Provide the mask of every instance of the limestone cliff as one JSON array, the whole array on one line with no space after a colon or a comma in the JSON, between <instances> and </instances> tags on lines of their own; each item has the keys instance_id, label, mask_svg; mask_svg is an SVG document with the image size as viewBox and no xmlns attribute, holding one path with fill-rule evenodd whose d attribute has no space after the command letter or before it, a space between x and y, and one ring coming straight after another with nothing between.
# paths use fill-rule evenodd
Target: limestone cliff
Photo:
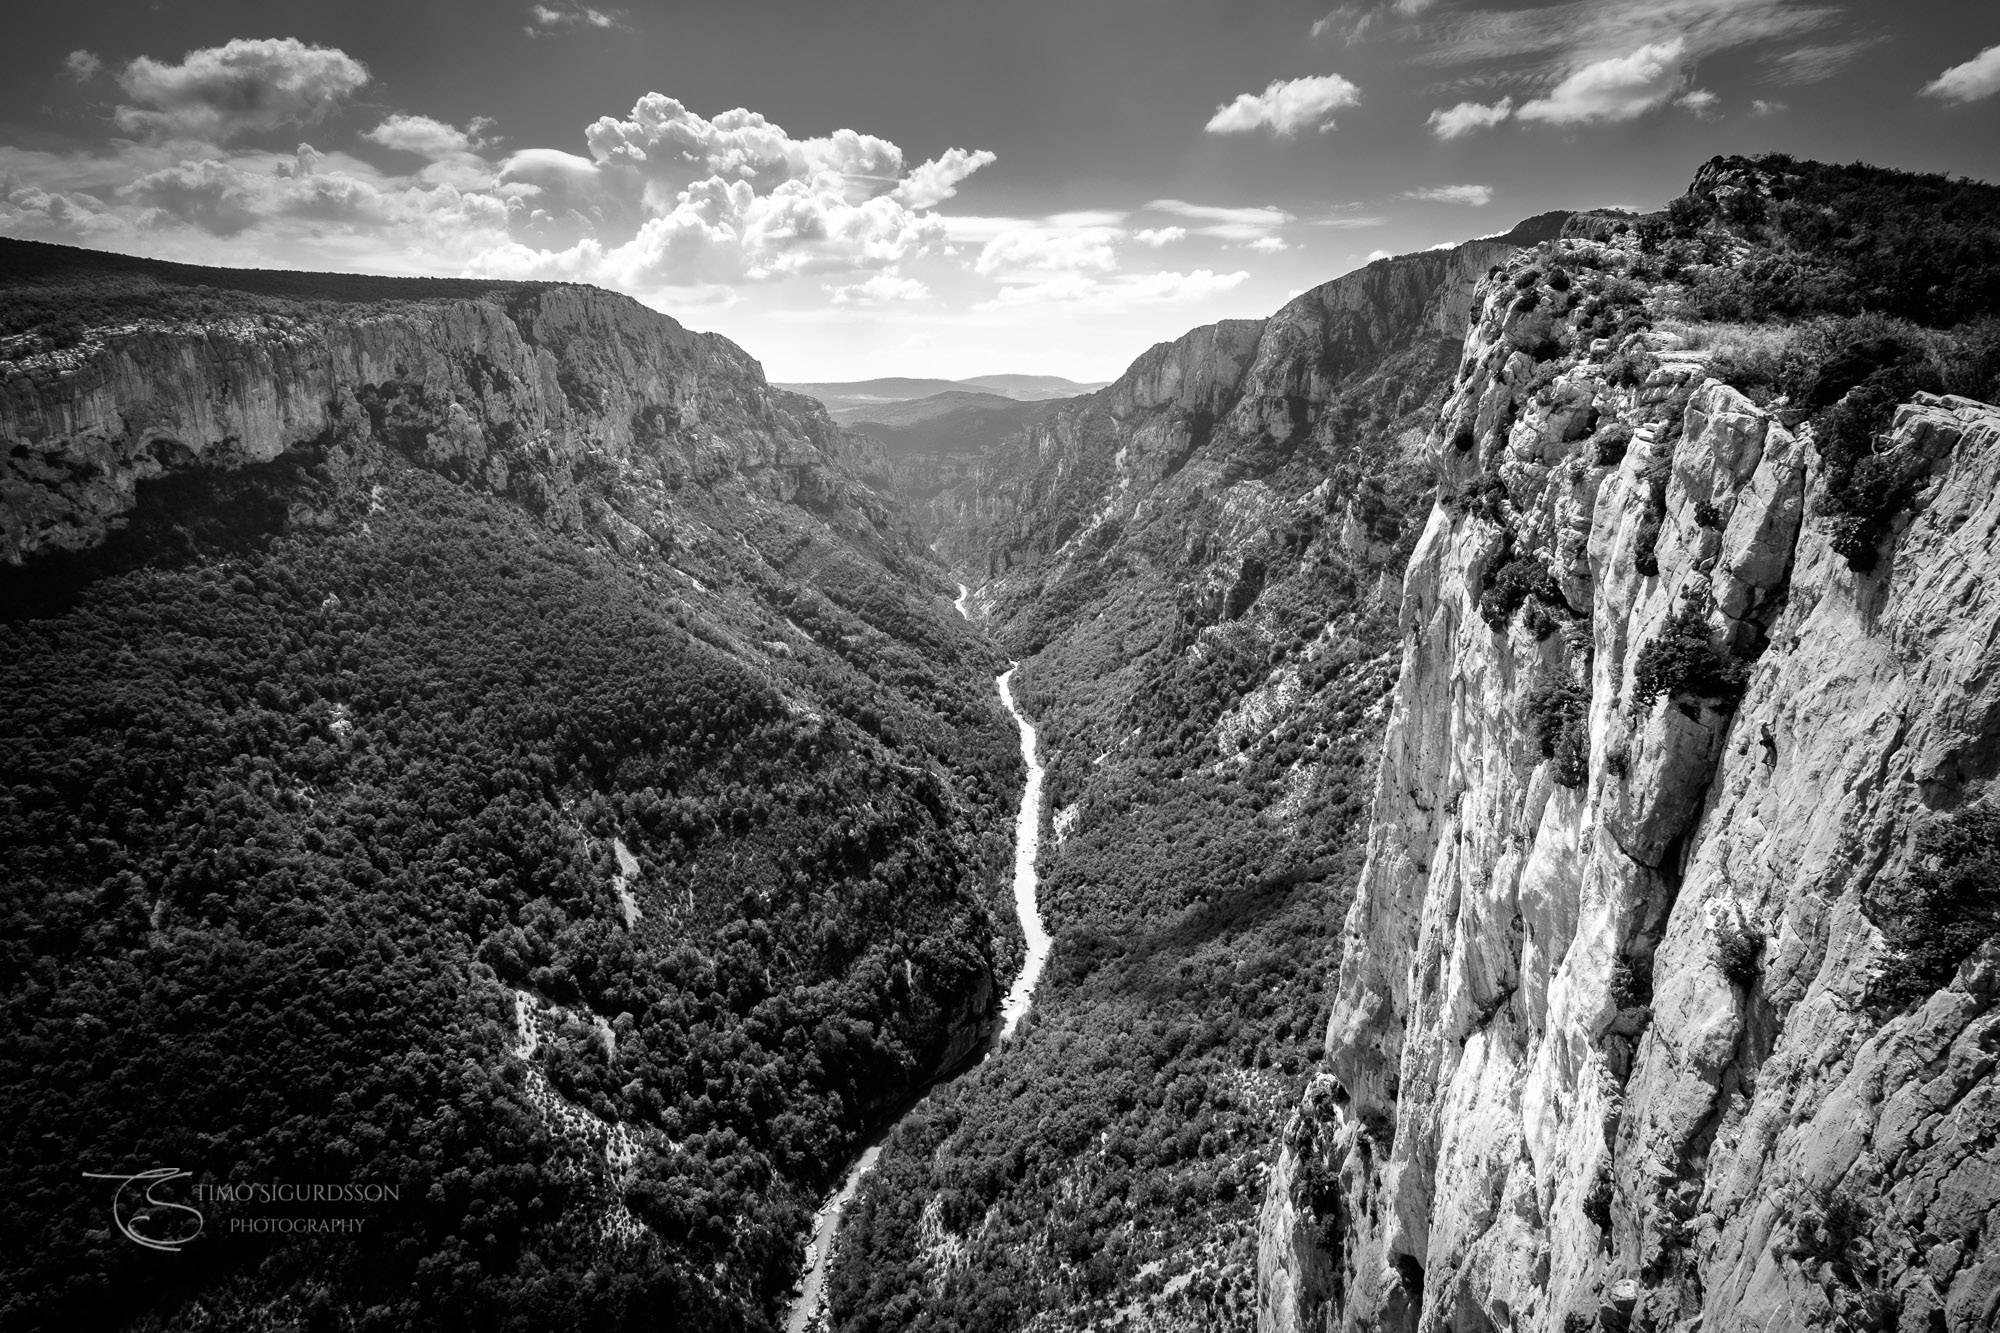
<instances>
[{"instance_id":1,"label":"limestone cliff","mask_svg":"<svg viewBox=\"0 0 2000 1333\"><path fill-rule=\"evenodd\" d=\"M1923 870L1922 833L1977 807L2000 758L2000 699L1991 665L2000 607L1986 592L2000 557L2000 408L1920 394L1877 445L1917 479L1871 570L1857 571L1833 546L1822 463L1800 414L1766 411L1709 373L1706 355L1661 332L1559 345L1549 329L1608 300L1633 239L1574 227L1571 238L1518 256L1480 291L1457 386L1428 435L1442 493L1411 559L1401 601L1402 659L1321 1073L1291 1121L1263 1209L1259 1294L1260 1329L1620 1329L1991 1328L2000 1306L2000 1244L1986 1213L2000 1186L1994 1070L2000 945L1979 944L1940 988L1884 985L1909 968L1904 883Z\"/></svg>"},{"instance_id":2,"label":"limestone cliff","mask_svg":"<svg viewBox=\"0 0 2000 1333\"><path fill-rule=\"evenodd\" d=\"M725 338L695 333L625 297L578 286L521 286L470 299L170 321L153 320L93 329L74 348L48 349L29 336L0 345L0 435L11 447L0 463L0 558L15 566L38 553L89 549L122 524L143 483L176 473L227 471L297 452L339 468L369 439L466 483L515 499L557 528L644 550L672 545L677 492L691 483L848 513L866 526L890 523L889 509L837 463L865 461L865 445L834 426L816 401L768 386L757 363Z\"/></svg>"},{"instance_id":3,"label":"limestone cliff","mask_svg":"<svg viewBox=\"0 0 2000 1333\"><path fill-rule=\"evenodd\" d=\"M975 574L993 574L1058 553L1066 544L1143 508L1170 479L1176 492L1214 490L1267 477L1310 450L1374 427L1390 434L1432 390L1439 345L1454 345L1465 324L1473 281L1518 246L1496 239L1380 261L1306 292L1265 320L1230 320L1197 329L1145 352L1115 384L1063 406L979 470L970 483L946 491L931 504L943 536L939 550Z\"/></svg>"}]
</instances>

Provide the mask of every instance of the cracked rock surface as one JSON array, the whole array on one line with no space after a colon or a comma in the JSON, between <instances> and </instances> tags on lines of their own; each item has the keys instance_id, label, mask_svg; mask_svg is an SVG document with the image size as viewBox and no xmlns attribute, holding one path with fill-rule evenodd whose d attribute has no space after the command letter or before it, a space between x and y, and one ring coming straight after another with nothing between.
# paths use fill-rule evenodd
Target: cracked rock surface
<instances>
[{"instance_id":1,"label":"cracked rock surface","mask_svg":"<svg viewBox=\"0 0 2000 1333\"><path fill-rule=\"evenodd\" d=\"M1921 460L1926 475L1870 572L1852 571L1816 523L1817 459L1809 437L1706 374L1700 358L1655 345L1650 375L1621 383L1598 354L1544 367L1509 345L1518 272L1547 257L1529 252L1481 289L1460 383L1431 437L1444 492L1408 570L1402 602L1403 656L1321 1075L1297 1111L1264 1205L1259 1328L1444 1330L1990 1328L2000 1319L2000 1242L1988 1215L2000 1194L1999 945L1988 939L1927 999L1887 1004L1873 987L1902 963L1863 905L1900 883L1920 823L1979 800L1999 764L2000 407L1925 394L1901 408L1880 446ZM1739 687L1704 689L1673 681L1649 700L1641 660L1675 635L1740 672ZM1528 560L1547 572L1544 588L1493 627L1496 572ZM1574 768L1550 752L1552 682L1574 697ZM1614 423L1632 431L1614 462L1593 446Z\"/></svg>"}]
</instances>

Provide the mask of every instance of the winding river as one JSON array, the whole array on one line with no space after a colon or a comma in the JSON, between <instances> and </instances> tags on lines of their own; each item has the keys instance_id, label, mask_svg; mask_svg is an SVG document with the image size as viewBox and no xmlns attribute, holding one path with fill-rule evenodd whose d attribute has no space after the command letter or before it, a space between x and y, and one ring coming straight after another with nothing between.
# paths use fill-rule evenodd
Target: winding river
<instances>
[{"instance_id":1,"label":"winding river","mask_svg":"<svg viewBox=\"0 0 2000 1333\"><path fill-rule=\"evenodd\" d=\"M1015 904L1027 948L1022 968L1002 1005L1000 1028L986 1055L990 1057L1015 1030L1030 1009L1033 993L1053 945L1038 909L1036 872L1044 769L1037 757L1037 731L1016 706L1011 686L1017 663L994 680L1000 699L1019 729L1022 755L1027 774L1017 818L1014 890ZM816 1212L812 1237L807 1247L806 1269L785 1322L787 1333L806 1333L826 1327L826 1273L845 1212L857 1193L861 1182L877 1161L891 1124L858 1158L838 1189ZM954 607L969 620L969 589L962 583Z\"/></svg>"}]
</instances>

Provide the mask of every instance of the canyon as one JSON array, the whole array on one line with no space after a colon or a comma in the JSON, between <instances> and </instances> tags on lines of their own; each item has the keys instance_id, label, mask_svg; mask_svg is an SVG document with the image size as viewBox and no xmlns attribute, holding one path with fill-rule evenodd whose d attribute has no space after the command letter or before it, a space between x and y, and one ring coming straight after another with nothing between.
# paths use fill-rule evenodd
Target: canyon
<instances>
[{"instance_id":1,"label":"canyon","mask_svg":"<svg viewBox=\"0 0 2000 1333\"><path fill-rule=\"evenodd\" d=\"M350 551L424 515L406 552L470 521L576 570L583 599L630 598L667 639L767 706L773 733L740 732L726 703L657 763L619 748L643 713L601 718L539 778L534 799L579 869L561 926L496 875L433 942L470 1001L450 1052L545 1127L586 1241L537 1263L607 1255L639 1284L673 1271L670 1311L750 1328L781 1314L819 1203L804 1311L847 1333L915 1327L1522 1331L1989 1327L2000 1312L1994 1059L2000 830L1983 793L2000 760L1992 662L2000 432L1990 334L1933 326L1863 263L1829 215L1923 217L1951 182L1770 159L1715 159L1665 214L1555 211L1496 236L1365 264L1257 320L1225 320L1155 346L1106 388L1047 403L978 449L891 450L778 387L735 345L587 288L511 284L372 305L242 296L233 316L106 325L72 348L5 343L0 558L42 580L8 593L23 645L110 588L158 589L166 607L325 607L331 575L274 576L264 552ZM332 672L403 620L369 603L307 701L243 690L332 748L345 724L413 763L401 713ZM121 948L210 949L249 922L172 866L142 867ZM105 837L37 824L59 890L92 892ZM743 764L772 735L834 769L812 798ZM288 757L243 790L294 811L337 790ZM226 1271L213 1280L268 1313L292 1297ZM63 1022L90 1007L49 980ZM739 1225L722 1198L761 1200Z\"/></svg>"}]
</instances>

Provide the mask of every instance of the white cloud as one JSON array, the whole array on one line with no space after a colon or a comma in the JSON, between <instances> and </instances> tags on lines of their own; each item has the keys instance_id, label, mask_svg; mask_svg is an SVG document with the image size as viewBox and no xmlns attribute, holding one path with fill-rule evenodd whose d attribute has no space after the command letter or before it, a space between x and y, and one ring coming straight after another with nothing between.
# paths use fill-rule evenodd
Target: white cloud
<instances>
[{"instance_id":1,"label":"white cloud","mask_svg":"<svg viewBox=\"0 0 2000 1333\"><path fill-rule=\"evenodd\" d=\"M395 113L361 136L365 139L391 149L409 152L435 160L469 152L475 147L473 135L452 125L425 116Z\"/></svg>"},{"instance_id":2,"label":"white cloud","mask_svg":"<svg viewBox=\"0 0 2000 1333\"><path fill-rule=\"evenodd\" d=\"M835 305L880 305L898 302L917 302L929 300L932 294L926 285L917 280L884 273L875 275L859 283L825 287Z\"/></svg>"},{"instance_id":3,"label":"white cloud","mask_svg":"<svg viewBox=\"0 0 2000 1333\"><path fill-rule=\"evenodd\" d=\"M1225 206L1207 205L1174 199L1157 199L1146 204L1147 209L1189 219L1200 224L1189 229L1195 234L1231 242L1249 244L1274 235L1285 225L1296 220L1292 214L1272 206Z\"/></svg>"},{"instance_id":4,"label":"white cloud","mask_svg":"<svg viewBox=\"0 0 2000 1333\"><path fill-rule=\"evenodd\" d=\"M1138 307L1189 303L1231 290L1250 277L1246 270L1220 274L1206 268L1185 273L1170 271L1099 278L1069 272L1034 283L1005 286L991 299L974 307L980 310L1056 309L1066 313L1110 313Z\"/></svg>"},{"instance_id":5,"label":"white cloud","mask_svg":"<svg viewBox=\"0 0 2000 1333\"><path fill-rule=\"evenodd\" d=\"M1761 116L1774 114L1787 110L1787 105L1784 101L1765 99L1754 99L1751 104L1752 115Z\"/></svg>"},{"instance_id":6,"label":"white cloud","mask_svg":"<svg viewBox=\"0 0 2000 1333\"><path fill-rule=\"evenodd\" d=\"M1489 128L1506 120L1513 114L1514 108L1511 98L1504 97L1493 105L1484 105L1469 101L1459 103L1449 108L1439 108L1431 112L1427 122L1435 137L1447 140L1459 137L1476 129Z\"/></svg>"},{"instance_id":7,"label":"white cloud","mask_svg":"<svg viewBox=\"0 0 2000 1333\"><path fill-rule=\"evenodd\" d=\"M1720 99L1713 91L1700 88L1693 88L1674 99L1676 105L1689 109L1699 117L1707 118Z\"/></svg>"},{"instance_id":8,"label":"white cloud","mask_svg":"<svg viewBox=\"0 0 2000 1333\"><path fill-rule=\"evenodd\" d=\"M118 75L119 85L135 104L119 106L113 122L127 134L223 143L246 134L317 123L370 80L365 66L339 49L309 46L294 39L234 39L221 46L190 51L178 65L139 56Z\"/></svg>"},{"instance_id":9,"label":"white cloud","mask_svg":"<svg viewBox=\"0 0 2000 1333\"><path fill-rule=\"evenodd\" d=\"M579 28L598 29L623 28L623 11L606 11L576 3L562 3L555 7L535 2L527 10L531 23L524 29L530 37L548 35L560 30Z\"/></svg>"},{"instance_id":10,"label":"white cloud","mask_svg":"<svg viewBox=\"0 0 2000 1333\"><path fill-rule=\"evenodd\" d=\"M1309 34L1316 38L1335 31L1350 45L1359 41L1380 21L1390 14L1406 18L1420 15L1433 7L1437 0L1358 0L1339 6L1312 24Z\"/></svg>"},{"instance_id":11,"label":"white cloud","mask_svg":"<svg viewBox=\"0 0 2000 1333\"><path fill-rule=\"evenodd\" d=\"M1483 207L1492 200L1493 188L1482 184L1461 184L1427 187L1404 192L1401 197L1408 199Z\"/></svg>"},{"instance_id":12,"label":"white cloud","mask_svg":"<svg viewBox=\"0 0 2000 1333\"><path fill-rule=\"evenodd\" d=\"M1971 59L1947 69L1921 89L1922 94L1964 104L2000 93L2000 43L1984 49Z\"/></svg>"},{"instance_id":13,"label":"white cloud","mask_svg":"<svg viewBox=\"0 0 2000 1333\"><path fill-rule=\"evenodd\" d=\"M1141 229L1133 233L1133 239L1142 245L1157 248L1185 239L1188 233L1185 228L1177 226L1169 226L1161 228Z\"/></svg>"},{"instance_id":14,"label":"white cloud","mask_svg":"<svg viewBox=\"0 0 2000 1333\"><path fill-rule=\"evenodd\" d=\"M1420 44L1419 60L1439 66L1543 56L1546 64L1519 66L1508 72L1515 77L1548 83L1590 64L1619 57L1648 45L1679 40L1689 61L1726 49L1795 37L1828 27L1844 18L1839 5L1809 0L1569 0L1530 8L1461 10L1424 26L1411 36Z\"/></svg>"},{"instance_id":15,"label":"white cloud","mask_svg":"<svg viewBox=\"0 0 2000 1333\"><path fill-rule=\"evenodd\" d=\"M69 77L78 82L85 82L95 77L102 69L102 60L88 49L77 49L72 51L65 57L64 68Z\"/></svg>"},{"instance_id":16,"label":"white cloud","mask_svg":"<svg viewBox=\"0 0 2000 1333\"><path fill-rule=\"evenodd\" d=\"M932 208L955 194L957 185L974 172L996 160L996 154L987 150L968 151L958 148L952 148L938 158L927 161L912 169L903 182L890 194L912 208L923 209Z\"/></svg>"},{"instance_id":17,"label":"white cloud","mask_svg":"<svg viewBox=\"0 0 2000 1333\"><path fill-rule=\"evenodd\" d=\"M1886 34L1876 33L1842 42L1811 44L1775 54L1765 60L1772 67L1772 79L1781 84L1807 84L1822 81L1830 77L1861 53L1886 40Z\"/></svg>"},{"instance_id":18,"label":"white cloud","mask_svg":"<svg viewBox=\"0 0 2000 1333\"><path fill-rule=\"evenodd\" d=\"M858 196L885 193L899 184L904 165L900 148L887 140L845 129L823 137L796 139L760 113L741 108L723 112L711 120L694 113L676 99L651 92L638 100L626 120L603 116L586 130L585 139L596 162L631 167L650 179L682 183L704 177L745 181L761 192L787 181L806 179L825 173L847 178Z\"/></svg>"},{"instance_id":19,"label":"white cloud","mask_svg":"<svg viewBox=\"0 0 2000 1333\"><path fill-rule=\"evenodd\" d=\"M516 149L497 164L483 156L492 123L478 118L463 126L408 112L387 115L356 140L422 159L391 171L346 153L302 145L287 154L219 146L238 135L321 117L367 77L346 55L288 42L230 43L170 65L141 57L121 79L132 99L124 120L147 137L116 140L96 153L55 154L0 147L0 232L71 239L203 262L567 278L677 302L740 285L818 274L847 302L913 298L913 280L869 284L872 275L895 275L905 261L946 248L945 217L926 206L993 155L952 149L909 173L896 144L850 130L803 139L747 109L704 119L670 98L649 95L626 117L601 119L584 132L589 156L546 148Z\"/></svg>"},{"instance_id":20,"label":"white cloud","mask_svg":"<svg viewBox=\"0 0 2000 1333\"><path fill-rule=\"evenodd\" d=\"M1523 119L1559 124L1630 120L1675 97L1683 82L1681 59L1686 44L1678 38L1646 45L1626 55L1594 61L1565 76L1546 96L1523 103L1517 114Z\"/></svg>"},{"instance_id":21,"label":"white cloud","mask_svg":"<svg viewBox=\"0 0 2000 1333\"><path fill-rule=\"evenodd\" d=\"M1357 86L1336 73L1284 81L1273 81L1261 94L1243 93L1230 103L1219 107L1204 128L1212 134L1247 133L1266 127L1279 136L1291 136L1309 127L1324 132L1334 128L1333 111L1358 104L1361 95Z\"/></svg>"},{"instance_id":22,"label":"white cloud","mask_svg":"<svg viewBox=\"0 0 2000 1333\"><path fill-rule=\"evenodd\" d=\"M1278 253L1283 252L1291 248L1282 238L1274 235L1267 235L1248 242L1246 248L1263 253Z\"/></svg>"},{"instance_id":23,"label":"white cloud","mask_svg":"<svg viewBox=\"0 0 2000 1333\"><path fill-rule=\"evenodd\" d=\"M1008 278L1037 274L1060 273L1110 272L1118 266L1113 246L1120 237L1118 229L1104 226L1064 227L1030 223L1002 232L987 242L972 267L981 276Z\"/></svg>"}]
</instances>

